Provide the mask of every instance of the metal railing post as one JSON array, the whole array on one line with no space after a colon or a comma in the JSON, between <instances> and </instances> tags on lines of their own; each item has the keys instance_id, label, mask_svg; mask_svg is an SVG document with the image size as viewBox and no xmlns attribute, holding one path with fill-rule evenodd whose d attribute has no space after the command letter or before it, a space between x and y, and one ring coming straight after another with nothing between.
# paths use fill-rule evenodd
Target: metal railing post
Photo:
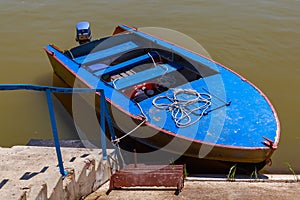
<instances>
[{"instance_id":1,"label":"metal railing post","mask_svg":"<svg viewBox=\"0 0 300 200\"><path fill-rule=\"evenodd\" d=\"M55 146L58 162L59 170L61 174L63 177L67 175L67 173L64 169L62 158L62 156L60 148L60 144L58 136L57 128L56 124L54 111L52 99L51 92L48 88L46 91L46 95L48 104L48 107L50 118L52 130L53 135L54 139Z\"/></svg>"},{"instance_id":2,"label":"metal railing post","mask_svg":"<svg viewBox=\"0 0 300 200\"><path fill-rule=\"evenodd\" d=\"M0 90L23 90L42 91L46 93L48 108L53 136L58 162L59 171L64 178L68 173L64 168L62 157L59 140L57 127L55 117L54 108L52 98L52 92L59 93L85 93L94 92L99 93L99 98L100 102L99 105L100 107L99 114L101 141L102 148L103 160L107 160L108 158L106 142L106 121L109 129L110 136L113 141L116 140L116 136L113 127L112 121L108 107L105 97L104 90L102 89L78 88L62 88L50 86L43 86L27 84L0 84ZM114 143L116 150L118 158L122 160L124 165L124 162L120 154L118 144Z\"/></svg>"},{"instance_id":3,"label":"metal railing post","mask_svg":"<svg viewBox=\"0 0 300 200\"><path fill-rule=\"evenodd\" d=\"M117 139L115 134L111 117L109 109L107 103L104 98L103 101L104 101L104 108L103 108L105 112L105 118L107 122L111 139L113 141L115 141ZM125 167L125 164L120 154L121 153L119 148L119 144L117 142L113 142L113 147L114 145L115 150L118 160L122 161L122 163L120 163L120 166L122 169L124 165ZM101 96L103 92L103 96L105 97L104 91L102 91Z\"/></svg>"},{"instance_id":4,"label":"metal railing post","mask_svg":"<svg viewBox=\"0 0 300 200\"><path fill-rule=\"evenodd\" d=\"M101 140L102 150L103 156L103 160L107 160L107 153L106 144L105 121L106 116L105 107L106 99L105 101L104 91L102 90L100 90L100 108L99 112L100 118L100 124Z\"/></svg>"}]
</instances>

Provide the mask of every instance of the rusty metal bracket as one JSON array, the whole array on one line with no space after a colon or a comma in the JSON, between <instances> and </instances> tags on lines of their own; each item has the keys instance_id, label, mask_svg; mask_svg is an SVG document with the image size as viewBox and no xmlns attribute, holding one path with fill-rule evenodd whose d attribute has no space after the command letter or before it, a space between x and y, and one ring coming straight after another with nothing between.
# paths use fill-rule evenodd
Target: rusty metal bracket
<instances>
[{"instance_id":1,"label":"rusty metal bracket","mask_svg":"<svg viewBox=\"0 0 300 200\"><path fill-rule=\"evenodd\" d=\"M114 189L118 189L124 187L128 188L133 187L176 187L176 191L175 194L178 195L184 187L184 165L156 165L134 164L130 164L121 170L112 175L110 179L110 184L109 189L106 193L107 195Z\"/></svg>"}]
</instances>

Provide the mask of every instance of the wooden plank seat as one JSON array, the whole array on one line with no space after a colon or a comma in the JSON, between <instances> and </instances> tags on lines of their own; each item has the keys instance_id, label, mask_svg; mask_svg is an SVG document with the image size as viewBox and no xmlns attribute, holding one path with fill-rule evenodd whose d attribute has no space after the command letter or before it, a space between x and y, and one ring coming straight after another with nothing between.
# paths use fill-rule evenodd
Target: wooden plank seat
<instances>
[{"instance_id":1,"label":"wooden plank seat","mask_svg":"<svg viewBox=\"0 0 300 200\"><path fill-rule=\"evenodd\" d=\"M145 80L148 80L156 78L163 75L163 74L172 72L178 70L182 68L182 66L175 65L175 63L170 64L172 63L167 64L160 64L153 68L150 68L146 70L121 78L109 83L111 85L117 89L122 89L145 82Z\"/></svg>"},{"instance_id":2,"label":"wooden plank seat","mask_svg":"<svg viewBox=\"0 0 300 200\"><path fill-rule=\"evenodd\" d=\"M98 70L94 70L94 75L99 76L103 75L104 74L109 74L113 73L117 71L125 71L148 60L152 58L148 55L150 54L145 54L138 57L122 62L113 66L109 66L109 68L99 68ZM155 58L159 55L155 54L154 55L150 55L154 58Z\"/></svg>"},{"instance_id":3,"label":"wooden plank seat","mask_svg":"<svg viewBox=\"0 0 300 200\"><path fill-rule=\"evenodd\" d=\"M94 72L104 69L110 66L108 66L108 65L100 63L96 63L96 64L91 65L86 68L90 70L88 71Z\"/></svg>"},{"instance_id":4,"label":"wooden plank seat","mask_svg":"<svg viewBox=\"0 0 300 200\"><path fill-rule=\"evenodd\" d=\"M82 56L73 59L76 61L76 62L82 65L86 65L97 61L104 58L115 55L120 53L124 53L130 50L132 50L138 47L139 46L135 43L131 41L129 41L124 43L105 49Z\"/></svg>"}]
</instances>

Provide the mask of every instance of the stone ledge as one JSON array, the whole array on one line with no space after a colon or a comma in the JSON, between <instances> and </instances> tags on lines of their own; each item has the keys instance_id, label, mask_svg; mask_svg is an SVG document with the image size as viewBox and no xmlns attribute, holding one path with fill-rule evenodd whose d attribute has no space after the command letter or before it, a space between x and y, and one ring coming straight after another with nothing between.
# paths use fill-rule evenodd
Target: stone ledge
<instances>
[{"instance_id":1,"label":"stone ledge","mask_svg":"<svg viewBox=\"0 0 300 200\"><path fill-rule=\"evenodd\" d=\"M6 199L20 199L24 200L33 199L78 199L89 194L97 189L110 178L111 173L111 169L108 161L103 161L101 149L69 148L61 148L62 155L65 169L70 172L68 176L62 179L57 166L57 159L54 147L20 146L15 146L11 148L0 148L0 196ZM107 151L111 156L114 152L111 149Z\"/></svg>"}]
</instances>

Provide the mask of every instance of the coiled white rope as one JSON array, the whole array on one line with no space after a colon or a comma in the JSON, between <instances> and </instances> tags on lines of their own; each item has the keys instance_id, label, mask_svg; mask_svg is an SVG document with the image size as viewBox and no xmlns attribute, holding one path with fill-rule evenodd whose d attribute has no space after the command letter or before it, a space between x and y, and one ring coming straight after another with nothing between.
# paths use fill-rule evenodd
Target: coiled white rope
<instances>
[{"instance_id":1,"label":"coiled white rope","mask_svg":"<svg viewBox=\"0 0 300 200\"><path fill-rule=\"evenodd\" d=\"M173 96L166 95L164 96L159 96L153 99L152 103L156 108L160 109L169 110L175 123L177 127L182 128L190 126L196 123L202 118L206 111L211 105L211 95L207 93L200 93L195 90L189 89L171 89L173 92ZM171 103L158 103L159 99L161 102L163 99L168 101ZM190 108L194 106L196 108ZM197 118L191 116L193 115Z\"/></svg>"}]
</instances>

